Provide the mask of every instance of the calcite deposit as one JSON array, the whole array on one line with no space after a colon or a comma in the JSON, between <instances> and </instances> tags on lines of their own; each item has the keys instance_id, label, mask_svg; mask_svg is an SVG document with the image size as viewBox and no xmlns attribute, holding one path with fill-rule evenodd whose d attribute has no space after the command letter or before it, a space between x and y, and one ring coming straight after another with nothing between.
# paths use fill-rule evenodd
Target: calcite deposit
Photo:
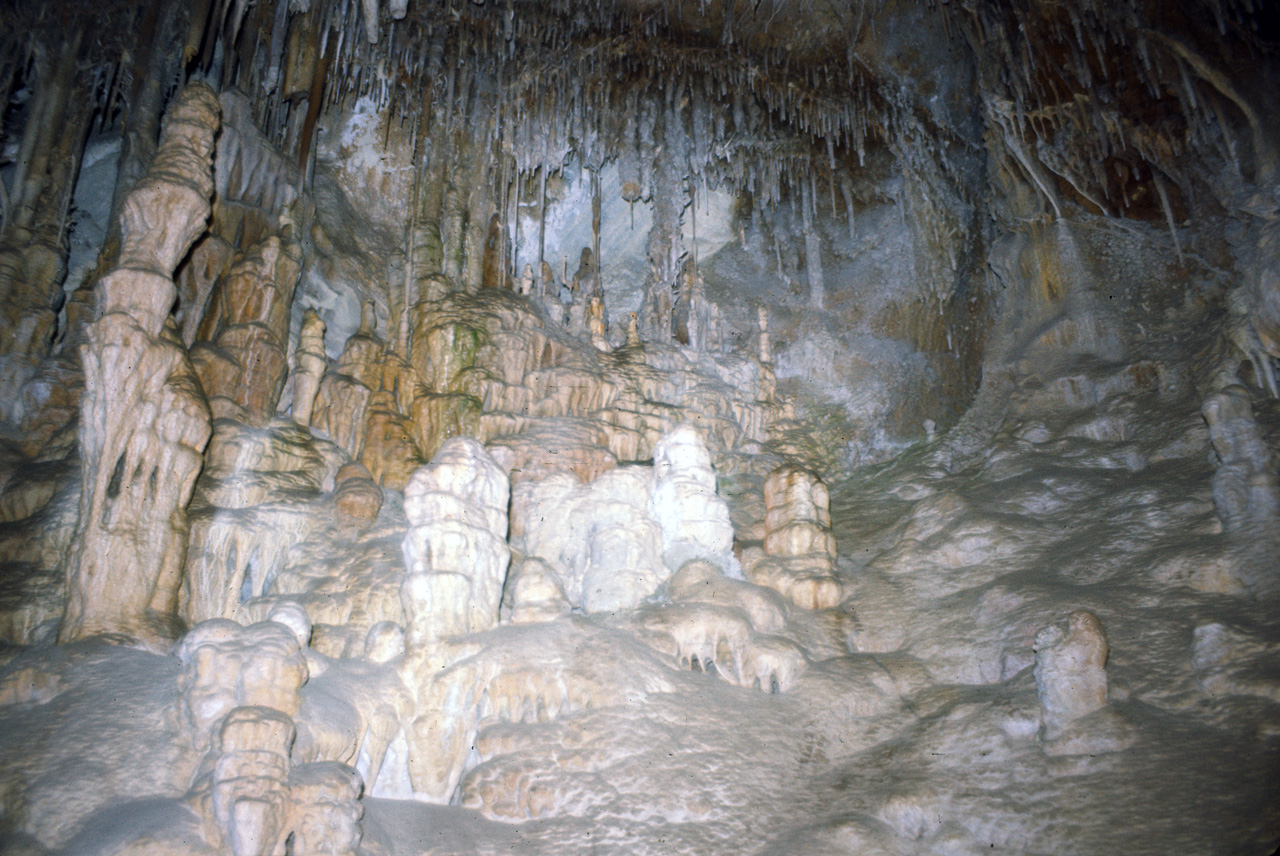
<instances>
[{"instance_id":1,"label":"calcite deposit","mask_svg":"<svg viewBox=\"0 0 1280 856\"><path fill-rule=\"evenodd\" d=\"M168 317L176 293L170 274L205 227L213 188L210 161L221 109L211 88L192 83L170 107L151 168L123 202L120 214L121 243L117 267L97 282L98 318L87 329L88 342L81 351L85 374L79 435L82 474L79 521L67 560L67 607L58 635L63 642L106 631L163 637L163 616L174 611L185 555L185 515L210 433L208 404Z\"/></svg>"},{"instance_id":2,"label":"calcite deposit","mask_svg":"<svg viewBox=\"0 0 1280 856\"><path fill-rule=\"evenodd\" d=\"M0 856L441 856L467 854L975 856L979 854L1275 856L1280 845L1280 69L1280 21L1271 5L1250 0L838 0L547 0L66 0L0 5Z\"/></svg>"},{"instance_id":3,"label":"calcite deposit","mask_svg":"<svg viewBox=\"0 0 1280 856\"><path fill-rule=\"evenodd\" d=\"M836 543L832 534L828 489L814 473L791 467L782 467L769 474L764 483L765 519L764 523L763 556L755 555L748 569L749 578L755 583L773 588L801 606L812 608L832 607L839 603L841 595L840 581L833 574L837 557Z\"/></svg>"}]
</instances>

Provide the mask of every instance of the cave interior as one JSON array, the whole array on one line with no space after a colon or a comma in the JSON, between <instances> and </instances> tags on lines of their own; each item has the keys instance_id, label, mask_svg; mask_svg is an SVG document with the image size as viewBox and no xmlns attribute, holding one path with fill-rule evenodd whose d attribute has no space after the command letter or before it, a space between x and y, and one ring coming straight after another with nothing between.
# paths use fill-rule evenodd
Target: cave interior
<instances>
[{"instance_id":1,"label":"cave interior","mask_svg":"<svg viewBox=\"0 0 1280 856\"><path fill-rule=\"evenodd\" d=\"M1280 10L1266 0L53 0L0 6L0 856L419 856L467 853L925 856L1276 853L1280 829Z\"/></svg>"}]
</instances>

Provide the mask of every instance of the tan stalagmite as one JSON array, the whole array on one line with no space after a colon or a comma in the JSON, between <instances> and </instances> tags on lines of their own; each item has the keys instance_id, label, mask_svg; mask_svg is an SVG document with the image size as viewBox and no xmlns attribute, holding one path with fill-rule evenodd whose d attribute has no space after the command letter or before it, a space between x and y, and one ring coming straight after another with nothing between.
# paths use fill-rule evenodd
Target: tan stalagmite
<instances>
[{"instance_id":1,"label":"tan stalagmite","mask_svg":"<svg viewBox=\"0 0 1280 856\"><path fill-rule=\"evenodd\" d=\"M190 797L204 820L204 837L210 844L219 844L236 856L275 856L283 851L288 831L290 750L295 738L294 724L286 714L268 707L246 706L231 710L220 726L215 749L205 761L211 768Z\"/></svg>"},{"instance_id":2,"label":"tan stalagmite","mask_svg":"<svg viewBox=\"0 0 1280 856\"><path fill-rule=\"evenodd\" d=\"M215 418L233 418L253 424L262 424L273 415L288 372L287 349L290 310L300 270L301 248L293 236L296 227L287 222L280 234L267 237L238 259L215 287L213 301L201 325L199 340L190 353Z\"/></svg>"},{"instance_id":3,"label":"tan stalagmite","mask_svg":"<svg viewBox=\"0 0 1280 856\"><path fill-rule=\"evenodd\" d=\"M234 708L251 706L272 708L287 716L295 716L301 707L298 692L308 679L309 672L302 648L293 629L277 621L266 621L246 627L226 619L215 619L197 624L178 644L176 654L183 667L179 685L179 717L189 740L195 748L202 749L214 744L219 723Z\"/></svg>"},{"instance_id":4,"label":"tan stalagmite","mask_svg":"<svg viewBox=\"0 0 1280 856\"><path fill-rule=\"evenodd\" d=\"M1086 610L1077 610L1067 617L1064 628L1060 622L1050 625L1037 634L1034 645L1035 657L1034 677L1043 714L1041 734L1046 744L1046 752L1051 755L1084 755L1121 750L1132 742L1132 728L1111 709L1106 670L1109 648L1101 623L1096 616Z\"/></svg>"},{"instance_id":5,"label":"tan stalagmite","mask_svg":"<svg viewBox=\"0 0 1280 856\"><path fill-rule=\"evenodd\" d=\"M768 309L763 305L759 305L757 309L758 343L758 358L763 363L772 363L772 350L768 322Z\"/></svg>"},{"instance_id":6,"label":"tan stalagmite","mask_svg":"<svg viewBox=\"0 0 1280 856\"><path fill-rule=\"evenodd\" d=\"M323 377L309 422L313 428L324 433L354 458L359 458L363 446L366 411L372 394L379 388L380 364L385 345L376 334L376 317L372 303L366 303L362 308L360 328L347 341L335 367Z\"/></svg>"},{"instance_id":7,"label":"tan stalagmite","mask_svg":"<svg viewBox=\"0 0 1280 856\"><path fill-rule=\"evenodd\" d=\"M127 197L121 213L122 248L118 267L98 283L98 320L91 324L82 354L86 379L79 432L82 461L82 492L76 537L67 562L68 603L58 638L67 641L102 632L121 632L143 637L165 636L151 615L165 616L175 609L186 542L186 511L210 433L209 411L176 333L162 334L176 294L171 272L206 225L212 190L211 158L220 110L212 88L194 83L182 91L168 111L158 150L147 175Z\"/></svg>"},{"instance_id":8,"label":"tan stalagmite","mask_svg":"<svg viewBox=\"0 0 1280 856\"><path fill-rule=\"evenodd\" d=\"M1045 736L1052 739L1071 721L1105 707L1108 702L1105 666L1109 650L1108 644L1100 623L1092 613L1078 611L1069 616L1066 630L1056 624L1042 630L1036 637L1035 645L1036 661L1035 674L1038 693L1045 712Z\"/></svg>"},{"instance_id":9,"label":"tan stalagmite","mask_svg":"<svg viewBox=\"0 0 1280 856\"><path fill-rule=\"evenodd\" d=\"M336 473L334 494L335 518L340 526L356 529L368 528L377 517L383 502L382 492L373 479L367 468L357 462L343 465Z\"/></svg>"},{"instance_id":10,"label":"tan stalagmite","mask_svg":"<svg viewBox=\"0 0 1280 856\"><path fill-rule=\"evenodd\" d=\"M414 470L423 459L412 420L406 414L414 410L414 397L422 385L411 365L390 350L376 332L376 311L371 301L363 305L360 328L348 340L334 368L323 376L309 420L315 430L326 435L367 468L376 483L395 490L403 490ZM309 376L301 391L308 393Z\"/></svg>"},{"instance_id":11,"label":"tan stalagmite","mask_svg":"<svg viewBox=\"0 0 1280 856\"><path fill-rule=\"evenodd\" d=\"M293 767L290 777L290 796L288 826L290 831L288 851L292 856L355 856L362 837L361 821L363 806L360 800L364 788L359 774L346 765L334 762L317 762Z\"/></svg>"},{"instance_id":12,"label":"tan stalagmite","mask_svg":"<svg viewBox=\"0 0 1280 856\"><path fill-rule=\"evenodd\" d=\"M764 556L748 564L746 575L751 581L777 590L797 605L807 608L825 608L835 606L841 600L842 586L835 576L836 546L831 530L828 489L816 475L801 468L784 466L771 473L765 481L764 492L766 515L765 523Z\"/></svg>"},{"instance_id":13,"label":"tan stalagmite","mask_svg":"<svg viewBox=\"0 0 1280 856\"><path fill-rule=\"evenodd\" d=\"M295 361L293 372L293 400L292 413L295 423L305 427L310 426L316 398L327 364L324 342L326 327L325 323L314 309L309 309L305 312L294 357Z\"/></svg>"},{"instance_id":14,"label":"tan stalagmite","mask_svg":"<svg viewBox=\"0 0 1280 856\"><path fill-rule=\"evenodd\" d=\"M602 294L594 294L588 300L586 307L586 327L592 345L599 350L606 352L611 351L612 347L608 340L606 322L605 309Z\"/></svg>"},{"instance_id":15,"label":"tan stalagmite","mask_svg":"<svg viewBox=\"0 0 1280 856\"><path fill-rule=\"evenodd\" d=\"M361 829L363 780L350 766L332 761L295 764L291 757L297 732L293 720L281 711L265 706L244 706L233 709L222 721L217 740L202 764L202 772L183 801L200 816L203 842L219 850L241 856L354 856L362 837ZM205 852L183 838L192 853Z\"/></svg>"}]
</instances>

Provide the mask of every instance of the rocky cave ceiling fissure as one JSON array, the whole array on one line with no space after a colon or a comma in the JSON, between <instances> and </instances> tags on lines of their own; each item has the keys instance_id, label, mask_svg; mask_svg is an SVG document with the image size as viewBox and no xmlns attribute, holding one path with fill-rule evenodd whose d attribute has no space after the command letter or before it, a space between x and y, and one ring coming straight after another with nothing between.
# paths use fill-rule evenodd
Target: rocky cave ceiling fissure
<instances>
[{"instance_id":1,"label":"rocky cave ceiling fissure","mask_svg":"<svg viewBox=\"0 0 1280 856\"><path fill-rule=\"evenodd\" d=\"M1272 853L1280 840L1280 623L1280 103L1280 16L1263 0L221 0L68 0L0 7L0 855L577 853L938 854Z\"/></svg>"}]
</instances>

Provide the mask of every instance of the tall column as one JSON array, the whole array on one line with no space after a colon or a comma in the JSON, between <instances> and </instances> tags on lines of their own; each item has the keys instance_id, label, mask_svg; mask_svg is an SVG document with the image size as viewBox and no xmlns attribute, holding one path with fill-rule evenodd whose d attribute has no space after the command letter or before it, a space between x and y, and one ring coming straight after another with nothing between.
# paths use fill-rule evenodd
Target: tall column
<instances>
[{"instance_id":1,"label":"tall column","mask_svg":"<svg viewBox=\"0 0 1280 856\"><path fill-rule=\"evenodd\" d=\"M98 283L98 318L89 327L82 355L86 383L79 428L82 487L77 531L67 561L67 604L58 639L64 642L103 632L119 632L146 640L164 638L166 617L174 612L187 539L186 511L211 431L208 406L169 315L177 293L171 273L206 226L213 189L212 152L220 120L219 101L211 88L200 83L187 86L175 99L166 115L157 152L146 175L127 196L120 212L121 246L118 265Z\"/></svg>"}]
</instances>

